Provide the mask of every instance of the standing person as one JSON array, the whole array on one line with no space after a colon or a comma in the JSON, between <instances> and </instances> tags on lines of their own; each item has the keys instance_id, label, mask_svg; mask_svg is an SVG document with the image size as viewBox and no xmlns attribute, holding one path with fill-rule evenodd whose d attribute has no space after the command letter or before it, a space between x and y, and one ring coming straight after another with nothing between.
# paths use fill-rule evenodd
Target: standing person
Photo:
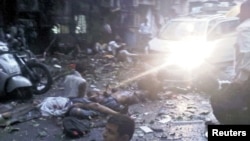
<instances>
[{"instance_id":1,"label":"standing person","mask_svg":"<svg viewBox=\"0 0 250 141\"><path fill-rule=\"evenodd\" d=\"M147 18L145 18L143 22L140 24L139 33L143 35L148 35L148 37L151 33L151 27Z\"/></svg>"},{"instance_id":2,"label":"standing person","mask_svg":"<svg viewBox=\"0 0 250 141\"><path fill-rule=\"evenodd\" d=\"M235 72L236 76L235 76L234 80L236 83L240 83L244 82L248 79L250 72L250 0L247 0L241 5L239 17L241 22L239 26L237 28L237 39L235 49L235 63L234 61L235 68Z\"/></svg>"},{"instance_id":3,"label":"standing person","mask_svg":"<svg viewBox=\"0 0 250 141\"><path fill-rule=\"evenodd\" d=\"M104 141L130 141L132 139L134 132L135 128L135 124L134 119L133 121L130 117L123 115L115 115L111 117L108 120L104 131L103 134Z\"/></svg>"},{"instance_id":4,"label":"standing person","mask_svg":"<svg viewBox=\"0 0 250 141\"><path fill-rule=\"evenodd\" d=\"M108 22L107 18L103 18L102 21L102 37L100 37L104 39L102 40L106 43L110 42L113 38L113 32L111 26Z\"/></svg>"},{"instance_id":5,"label":"standing person","mask_svg":"<svg viewBox=\"0 0 250 141\"><path fill-rule=\"evenodd\" d=\"M138 30L139 34L139 46L143 48L144 48L151 37L152 36L151 29L151 24L150 26L149 21L146 17L143 22L140 24L139 31Z\"/></svg>"}]
</instances>

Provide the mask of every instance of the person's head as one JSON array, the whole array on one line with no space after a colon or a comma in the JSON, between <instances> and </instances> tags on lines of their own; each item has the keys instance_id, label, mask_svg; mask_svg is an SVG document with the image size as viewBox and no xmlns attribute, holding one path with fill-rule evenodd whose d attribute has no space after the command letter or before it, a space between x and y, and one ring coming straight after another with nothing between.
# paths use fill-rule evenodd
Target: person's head
<instances>
[{"instance_id":1,"label":"person's head","mask_svg":"<svg viewBox=\"0 0 250 141\"><path fill-rule=\"evenodd\" d=\"M77 63L73 63L76 71L80 72L78 73L82 73L86 70L85 69L83 65L83 63L79 62L75 62Z\"/></svg>"},{"instance_id":2,"label":"person's head","mask_svg":"<svg viewBox=\"0 0 250 141\"><path fill-rule=\"evenodd\" d=\"M130 141L133 136L135 128L135 124L134 120L127 116L123 115L115 115L111 117L108 120L104 131L103 134L104 141Z\"/></svg>"},{"instance_id":3,"label":"person's head","mask_svg":"<svg viewBox=\"0 0 250 141\"><path fill-rule=\"evenodd\" d=\"M91 89L93 90L89 90L87 93L87 97L92 101L96 102L100 102L101 101L100 97L101 95L101 91L98 89Z\"/></svg>"},{"instance_id":4,"label":"person's head","mask_svg":"<svg viewBox=\"0 0 250 141\"><path fill-rule=\"evenodd\" d=\"M245 21L246 19L250 19L250 0L249 0L245 1L245 2L241 4L240 9L239 17L241 22Z\"/></svg>"}]
</instances>

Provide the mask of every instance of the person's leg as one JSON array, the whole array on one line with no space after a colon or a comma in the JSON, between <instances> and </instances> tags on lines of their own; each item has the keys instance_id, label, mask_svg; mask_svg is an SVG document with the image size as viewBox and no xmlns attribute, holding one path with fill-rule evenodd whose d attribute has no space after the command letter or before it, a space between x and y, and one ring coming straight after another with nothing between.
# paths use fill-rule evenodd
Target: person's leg
<instances>
[{"instance_id":1,"label":"person's leg","mask_svg":"<svg viewBox=\"0 0 250 141\"><path fill-rule=\"evenodd\" d=\"M76 107L78 107L86 109L94 110L102 113L114 115L119 114L119 113L109 108L98 103L91 103L85 104L81 103L77 103L73 105Z\"/></svg>"},{"instance_id":2,"label":"person's leg","mask_svg":"<svg viewBox=\"0 0 250 141\"><path fill-rule=\"evenodd\" d=\"M71 116L76 117L82 119L89 119L91 117L99 115L98 114L98 113L91 110L86 110L76 107L74 107L70 109L69 114Z\"/></svg>"},{"instance_id":3,"label":"person's leg","mask_svg":"<svg viewBox=\"0 0 250 141\"><path fill-rule=\"evenodd\" d=\"M115 115L119 114L119 113L105 106L98 103L91 103L87 105L89 106L88 107L93 110L94 110L107 114Z\"/></svg>"}]
</instances>

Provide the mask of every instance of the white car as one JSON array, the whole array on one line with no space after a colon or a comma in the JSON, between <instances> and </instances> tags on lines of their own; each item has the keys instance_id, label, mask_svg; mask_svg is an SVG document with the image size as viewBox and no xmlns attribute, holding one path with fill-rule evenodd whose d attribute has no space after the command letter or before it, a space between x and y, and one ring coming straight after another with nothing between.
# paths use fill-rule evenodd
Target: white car
<instances>
[{"instance_id":1,"label":"white car","mask_svg":"<svg viewBox=\"0 0 250 141\"><path fill-rule=\"evenodd\" d=\"M236 34L235 30L240 20L236 17L226 17L222 15L197 15L193 16L180 17L173 19L166 24L162 28L159 32L158 36L149 41L147 48L146 46L147 53L155 53L162 59L164 55L167 61L174 64L183 65L186 67L193 67L200 64L204 61L211 63L221 63L229 61L233 61L234 57L234 47L236 40Z\"/></svg>"}]
</instances>

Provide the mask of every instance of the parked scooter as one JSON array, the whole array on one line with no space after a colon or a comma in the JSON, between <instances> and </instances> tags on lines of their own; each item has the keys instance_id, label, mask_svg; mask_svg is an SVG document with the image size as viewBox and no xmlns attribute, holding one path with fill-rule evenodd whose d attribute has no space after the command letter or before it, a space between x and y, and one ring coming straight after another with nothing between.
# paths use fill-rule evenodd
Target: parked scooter
<instances>
[{"instance_id":1,"label":"parked scooter","mask_svg":"<svg viewBox=\"0 0 250 141\"><path fill-rule=\"evenodd\" d=\"M24 52L28 53L26 54L18 54L23 52L20 51L15 53L15 58L20 66L21 68L22 74L26 77L32 82L33 86L32 91L33 89L34 94L43 94L47 92L50 89L53 82L52 77L49 70L48 69L45 65L35 60L37 59L33 58L30 56L28 51L24 49Z\"/></svg>"},{"instance_id":2,"label":"parked scooter","mask_svg":"<svg viewBox=\"0 0 250 141\"><path fill-rule=\"evenodd\" d=\"M21 68L21 71L23 75L29 79L32 83L32 89L35 95L36 94L43 94L47 92L50 88L53 82L49 69L41 62L37 59L35 55L28 49L23 32L24 32L22 28L18 28L18 32L13 35L9 34L7 34L7 41L9 45L10 50L15 51L14 56L16 60Z\"/></svg>"},{"instance_id":3,"label":"parked scooter","mask_svg":"<svg viewBox=\"0 0 250 141\"><path fill-rule=\"evenodd\" d=\"M9 50L6 43L0 42L0 97L4 97L13 98L15 97L19 99L28 99L32 97L32 90L31 92L32 85L31 81L27 78L22 75L19 65L15 59L14 56Z\"/></svg>"}]
</instances>

